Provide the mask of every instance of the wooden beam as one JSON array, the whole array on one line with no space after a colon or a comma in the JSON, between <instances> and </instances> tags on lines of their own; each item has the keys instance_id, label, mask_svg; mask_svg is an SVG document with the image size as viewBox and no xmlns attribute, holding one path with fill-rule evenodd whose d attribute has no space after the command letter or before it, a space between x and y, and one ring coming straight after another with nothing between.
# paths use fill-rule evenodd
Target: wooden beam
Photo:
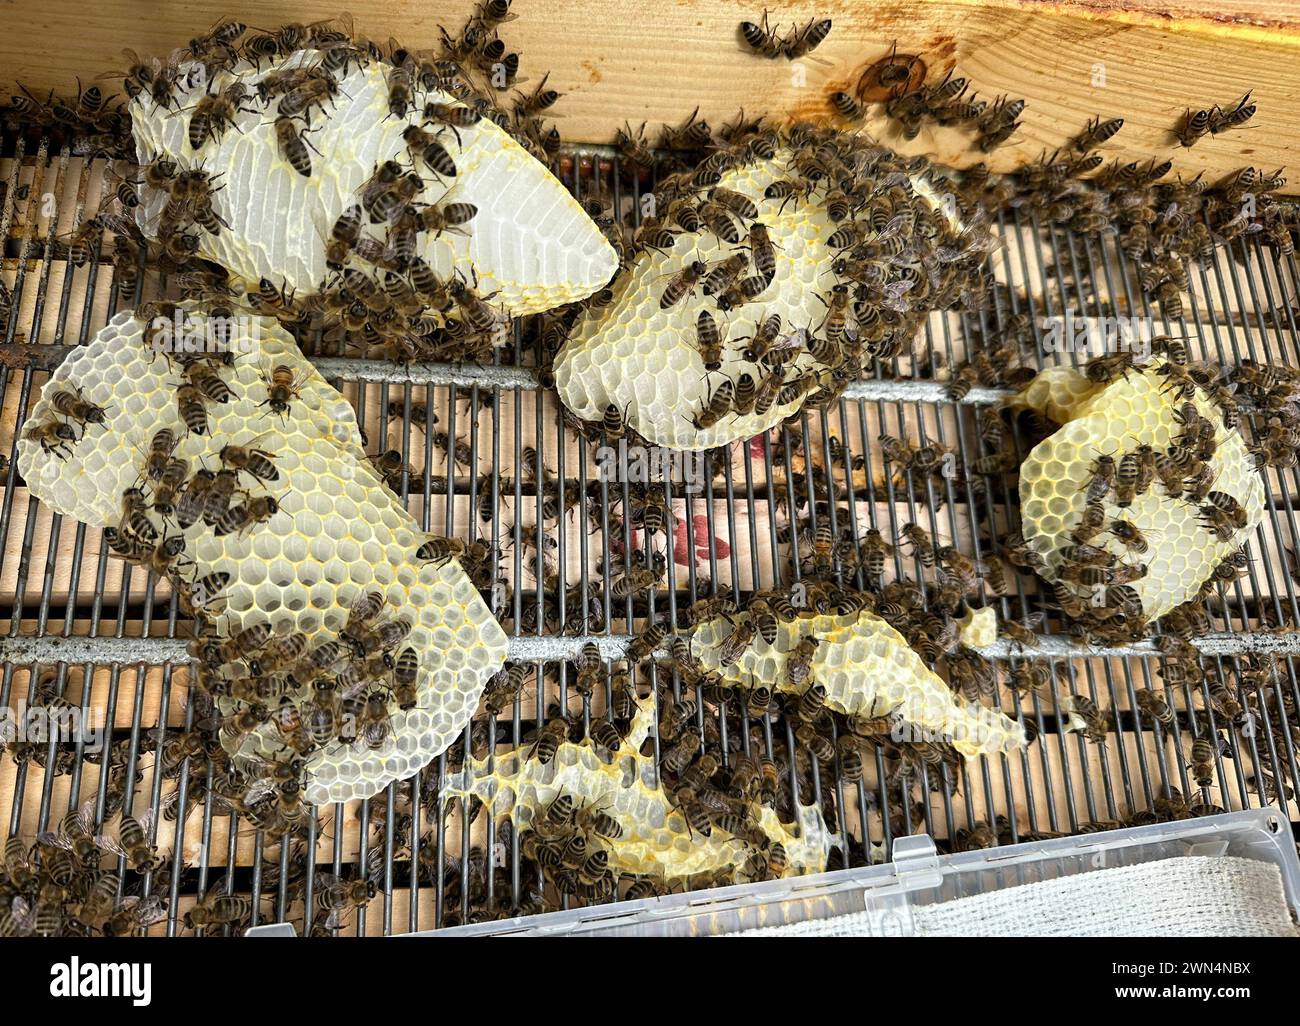
<instances>
[{"instance_id":1,"label":"wooden beam","mask_svg":"<svg viewBox=\"0 0 1300 1026\"><path fill-rule=\"evenodd\" d=\"M679 121L698 105L702 116L717 125L739 109L801 117L829 118L828 93L856 85L865 69L896 45L926 62L931 82L953 67L985 98L1005 93L1028 101L1021 130L988 160L995 170L1007 170L1067 142L1093 114L1125 117L1125 128L1102 152L1126 160L1169 155L1180 172L1220 176L1245 164L1273 167L1300 165L1300 10L1283 0L1153 0L890 0L869 4L838 0L796 4L779 0L770 9L772 23L784 26L819 15L833 18L835 27L820 48L801 62L762 59L749 53L738 38L738 21L761 15L758 0L698 0L648 7L623 0L580 0L560 6L543 0L516 0L517 19L502 27L507 44L521 53L530 88L546 70L565 97L552 109L570 142L607 142L622 121ZM69 91L122 64L122 48L163 55L227 16L265 27L335 17L334 0L208 0L155 6L143 20L132 0L105 0L92 6L63 0L21 0L6 7L6 29L0 47L0 87L22 82L38 94L50 89ZM357 32L382 42L394 35L413 48L434 46L440 23L457 29L471 9L470 0L354 0L350 7ZM1188 151L1170 133L1185 108L1231 103L1251 89L1260 109L1249 128L1202 140ZM881 114L868 118L866 128L906 152L925 152L955 166L966 166L982 158L959 130L925 128L916 140L905 142Z\"/></svg>"}]
</instances>

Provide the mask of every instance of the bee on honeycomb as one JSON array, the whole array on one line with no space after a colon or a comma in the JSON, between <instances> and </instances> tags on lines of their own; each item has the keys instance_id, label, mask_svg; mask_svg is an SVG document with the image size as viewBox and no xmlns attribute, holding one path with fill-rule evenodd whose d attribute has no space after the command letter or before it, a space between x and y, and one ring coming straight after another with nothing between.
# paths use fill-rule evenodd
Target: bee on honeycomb
<instances>
[{"instance_id":1,"label":"bee on honeycomb","mask_svg":"<svg viewBox=\"0 0 1300 1026\"><path fill-rule=\"evenodd\" d=\"M430 541L373 469L364 452L353 409L301 355L287 333L273 319L248 316L216 318L185 304L167 307L174 321L121 312L86 346L77 348L51 377L27 423L68 425L71 436L57 450L24 431L17 461L34 495L56 511L103 530L113 550L165 572L196 618L197 681L215 696L222 743L237 758L262 761L304 757L304 797L316 803L365 798L427 765L461 733L488 678L502 665L508 645L504 633L455 558L421 559L419 553ZM312 673L334 678L341 714L358 721L355 738L338 731L312 732ZM359 683L348 677L351 656L367 665ZM204 492L197 508L190 498L196 487ZM188 388L201 397L180 400ZM357 709L346 703L367 696Z\"/></svg>"},{"instance_id":2,"label":"bee on honeycomb","mask_svg":"<svg viewBox=\"0 0 1300 1026\"><path fill-rule=\"evenodd\" d=\"M543 742L489 758L468 760L462 771L448 775L440 793L449 799L477 797L498 821L509 820L518 831L548 834L548 820L589 808L608 818L605 829L593 840L589 829L587 845L604 853L600 875L642 877L664 887L708 876L742 881L825 871L832 848L843 848L842 838L828 826L818 805L800 805L794 822L781 822L774 809L754 803L742 835L716 826L692 825L687 815L659 781L654 758L640 751L654 724L654 702L648 699L638 702L627 734L609 750L590 737L578 742L565 740L543 747ZM769 858L774 849L781 852L779 865Z\"/></svg>"},{"instance_id":3,"label":"bee on honeycomb","mask_svg":"<svg viewBox=\"0 0 1300 1026\"><path fill-rule=\"evenodd\" d=\"M462 359L487 356L508 337L509 319L582 300L606 283L616 268L616 253L581 207L534 155L492 118L492 105L472 106L446 91L436 69L378 56L336 34L318 47L303 38L295 45L258 50L256 36L243 51L227 46L228 59L206 63L183 59L172 70L166 103L141 90L127 106L142 172L134 207L137 224L167 259L182 266L193 255L217 262L229 273L222 295L290 325L309 324L366 338L368 344L407 359ZM507 121L526 143L535 118Z\"/></svg>"},{"instance_id":4,"label":"bee on honeycomb","mask_svg":"<svg viewBox=\"0 0 1300 1026\"><path fill-rule=\"evenodd\" d=\"M1021 465L1019 489L1023 539L1042 561L1041 575L1055 584L1079 620L1101 622L1115 638L1141 638L1148 624L1197 597L1218 566L1241 547L1263 518L1263 487L1243 436L1225 424L1224 413L1181 364L1157 359L1105 382L1061 367L1044 372L1017 400L1063 425L1031 451Z\"/></svg>"},{"instance_id":5,"label":"bee on honeycomb","mask_svg":"<svg viewBox=\"0 0 1300 1026\"><path fill-rule=\"evenodd\" d=\"M939 185L928 169L857 137L804 126L743 137L718 148L696 168L663 178L653 194L654 212L637 233L633 252L601 303L588 303L553 366L560 398L574 415L615 435L632 431L653 443L676 449L700 450L762 433L803 407L821 408L876 361L906 354L927 312L952 305L982 280L982 263L992 243L985 216ZM925 286L898 270L906 263L933 269Z\"/></svg>"}]
</instances>

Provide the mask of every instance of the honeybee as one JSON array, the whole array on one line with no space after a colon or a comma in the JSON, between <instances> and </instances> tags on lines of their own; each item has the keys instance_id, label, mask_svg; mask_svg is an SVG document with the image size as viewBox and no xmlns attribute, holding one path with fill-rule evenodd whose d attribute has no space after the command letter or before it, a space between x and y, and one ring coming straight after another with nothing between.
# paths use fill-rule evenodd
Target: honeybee
<instances>
[{"instance_id":1,"label":"honeybee","mask_svg":"<svg viewBox=\"0 0 1300 1026\"><path fill-rule=\"evenodd\" d=\"M88 801L79 808L68 812L60 822L57 831L45 831L38 839L38 845L51 846L70 852L77 861L84 864L97 859L99 850L93 833L94 821L94 801Z\"/></svg>"},{"instance_id":2,"label":"honeybee","mask_svg":"<svg viewBox=\"0 0 1300 1026\"><path fill-rule=\"evenodd\" d=\"M774 278L776 269L775 254L775 247L766 226L760 222L756 221L750 227L747 241L755 268L761 277L769 282Z\"/></svg>"},{"instance_id":3,"label":"honeybee","mask_svg":"<svg viewBox=\"0 0 1300 1026\"><path fill-rule=\"evenodd\" d=\"M1191 748L1188 767L1197 785L1202 788L1208 788L1214 786L1215 766L1215 751L1214 746L1209 739L1202 737L1193 741Z\"/></svg>"},{"instance_id":4,"label":"honeybee","mask_svg":"<svg viewBox=\"0 0 1300 1026\"><path fill-rule=\"evenodd\" d=\"M237 471L224 469L217 472L204 491L202 518L206 526L213 527L227 516L238 481Z\"/></svg>"},{"instance_id":5,"label":"honeybee","mask_svg":"<svg viewBox=\"0 0 1300 1026\"><path fill-rule=\"evenodd\" d=\"M692 294L709 267L702 261L696 260L691 262L674 274L662 294L660 300L660 309L667 309Z\"/></svg>"},{"instance_id":6,"label":"honeybee","mask_svg":"<svg viewBox=\"0 0 1300 1026\"><path fill-rule=\"evenodd\" d=\"M409 66L401 65L386 68L388 77L388 95L387 100L388 116L403 119L415 104L413 78L413 72Z\"/></svg>"},{"instance_id":7,"label":"honeybee","mask_svg":"<svg viewBox=\"0 0 1300 1026\"><path fill-rule=\"evenodd\" d=\"M43 421L35 424L25 430L23 436L27 442L38 442L43 452L52 454L65 461L72 454L72 444L79 441L79 437L72 425L59 421Z\"/></svg>"},{"instance_id":8,"label":"honeybee","mask_svg":"<svg viewBox=\"0 0 1300 1026\"><path fill-rule=\"evenodd\" d=\"M832 25L831 19L813 19L801 29L797 29L784 43L782 47L782 54L788 59L793 60L808 54L822 42L830 32Z\"/></svg>"},{"instance_id":9,"label":"honeybee","mask_svg":"<svg viewBox=\"0 0 1300 1026\"><path fill-rule=\"evenodd\" d=\"M1161 387L1162 391L1172 393L1176 401L1180 403L1188 401L1194 397L1196 390L1196 383L1186 368L1173 363L1164 363L1156 369L1157 373L1166 379Z\"/></svg>"},{"instance_id":10,"label":"honeybee","mask_svg":"<svg viewBox=\"0 0 1300 1026\"><path fill-rule=\"evenodd\" d=\"M199 613L209 608L220 598L220 594L229 583L231 576L229 572L219 571L207 574L191 582L185 590L184 595L187 604L193 613Z\"/></svg>"},{"instance_id":11,"label":"honeybee","mask_svg":"<svg viewBox=\"0 0 1300 1026\"><path fill-rule=\"evenodd\" d=\"M70 422L79 423L83 428L89 424L104 424L106 420L106 409L86 400L80 389L74 386L55 391L50 401L53 408Z\"/></svg>"},{"instance_id":12,"label":"honeybee","mask_svg":"<svg viewBox=\"0 0 1300 1026\"><path fill-rule=\"evenodd\" d=\"M1089 380L1099 384L1107 384L1121 377L1127 379L1127 375L1135 368L1137 353L1132 351L1124 351L1112 355L1095 357L1088 362L1085 373Z\"/></svg>"},{"instance_id":13,"label":"honeybee","mask_svg":"<svg viewBox=\"0 0 1300 1026\"><path fill-rule=\"evenodd\" d=\"M1210 491L1207 496L1208 501L1200 507L1203 525L1221 541L1230 540L1235 533L1245 529L1249 522L1248 513L1232 495L1218 491Z\"/></svg>"},{"instance_id":14,"label":"honeybee","mask_svg":"<svg viewBox=\"0 0 1300 1026\"><path fill-rule=\"evenodd\" d=\"M433 562L441 565L463 556L467 550L465 544L462 540L443 537L429 537L417 550L417 558Z\"/></svg>"},{"instance_id":15,"label":"honeybee","mask_svg":"<svg viewBox=\"0 0 1300 1026\"><path fill-rule=\"evenodd\" d=\"M208 491L216 476L210 471L201 468L185 485L173 512L179 526L184 530L195 524L203 513Z\"/></svg>"},{"instance_id":16,"label":"honeybee","mask_svg":"<svg viewBox=\"0 0 1300 1026\"><path fill-rule=\"evenodd\" d=\"M1083 132L1076 139L1073 147L1080 152L1084 153L1102 144L1112 137L1123 127L1124 119L1119 117L1109 119L1103 122L1099 115L1088 122Z\"/></svg>"},{"instance_id":17,"label":"honeybee","mask_svg":"<svg viewBox=\"0 0 1300 1026\"><path fill-rule=\"evenodd\" d=\"M1257 106L1251 99L1251 93L1249 90L1236 104L1226 110L1216 106L1211 112L1208 127L1210 133L1217 134L1232 128L1240 127L1252 118L1256 112Z\"/></svg>"},{"instance_id":18,"label":"honeybee","mask_svg":"<svg viewBox=\"0 0 1300 1026\"><path fill-rule=\"evenodd\" d=\"M1148 551L1149 545L1144 535L1137 526L1130 521L1119 519L1111 520L1109 531L1131 551L1142 555Z\"/></svg>"},{"instance_id":19,"label":"honeybee","mask_svg":"<svg viewBox=\"0 0 1300 1026\"><path fill-rule=\"evenodd\" d=\"M818 638L812 635L803 636L787 657L786 670L787 679L792 686L800 686L809 679L812 669L812 663L820 642Z\"/></svg>"},{"instance_id":20,"label":"honeybee","mask_svg":"<svg viewBox=\"0 0 1300 1026\"><path fill-rule=\"evenodd\" d=\"M1081 544L1088 542L1106 527L1107 520L1104 503L1098 502L1091 502L1086 504L1079 525L1072 530L1071 537L1074 542Z\"/></svg>"},{"instance_id":21,"label":"honeybee","mask_svg":"<svg viewBox=\"0 0 1300 1026\"><path fill-rule=\"evenodd\" d=\"M258 405L268 406L271 411L282 416L289 411L291 401L300 397L300 389L307 379L307 372L295 377L293 370L287 365L277 365L268 372L263 371L262 377L267 389L267 399Z\"/></svg>"},{"instance_id":22,"label":"honeybee","mask_svg":"<svg viewBox=\"0 0 1300 1026\"><path fill-rule=\"evenodd\" d=\"M757 628L752 619L734 625L731 633L718 649L718 659L722 666L728 666L736 662L740 656L753 642L757 636Z\"/></svg>"},{"instance_id":23,"label":"honeybee","mask_svg":"<svg viewBox=\"0 0 1300 1026\"><path fill-rule=\"evenodd\" d=\"M462 232L461 226L473 219L477 213L477 207L473 204L465 202L456 202L441 206L429 205L419 212L419 223L424 231L433 233L435 238L445 231Z\"/></svg>"},{"instance_id":24,"label":"honeybee","mask_svg":"<svg viewBox=\"0 0 1300 1026\"><path fill-rule=\"evenodd\" d=\"M699 735L693 732L687 732L664 753L661 759L661 766L664 771L675 774L682 773L694 758L700 749L701 741Z\"/></svg>"},{"instance_id":25,"label":"honeybee","mask_svg":"<svg viewBox=\"0 0 1300 1026\"><path fill-rule=\"evenodd\" d=\"M279 513L279 503L269 495L260 495L236 506L232 506L221 515L212 526L212 533L219 537L236 532L241 534Z\"/></svg>"},{"instance_id":26,"label":"honeybee","mask_svg":"<svg viewBox=\"0 0 1300 1026\"><path fill-rule=\"evenodd\" d=\"M118 835L116 839L103 835L96 836L96 843L102 848L113 853L126 860L128 867L136 872L143 873L160 865L161 861L157 849L148 840L153 821L152 809L141 821L129 816L122 816L118 828Z\"/></svg>"},{"instance_id":27,"label":"honeybee","mask_svg":"<svg viewBox=\"0 0 1300 1026\"><path fill-rule=\"evenodd\" d=\"M513 113L517 119L525 119L532 117L553 106L561 96L555 89L546 89L546 83L549 78L549 72L543 78L534 91L525 97L521 95L514 105Z\"/></svg>"},{"instance_id":28,"label":"honeybee","mask_svg":"<svg viewBox=\"0 0 1300 1026\"><path fill-rule=\"evenodd\" d=\"M1032 694L1046 695L1051 691L1053 680L1051 670L1040 662L1027 662L1011 668L1008 677L1008 685L1018 693L1027 695Z\"/></svg>"},{"instance_id":29,"label":"honeybee","mask_svg":"<svg viewBox=\"0 0 1300 1026\"><path fill-rule=\"evenodd\" d=\"M235 125L235 118L238 113L247 110L242 104L248 96L248 88L237 81L218 94L204 94L198 101L193 110L187 131L187 139L191 149L198 150L208 141L219 142L227 129Z\"/></svg>"},{"instance_id":30,"label":"honeybee","mask_svg":"<svg viewBox=\"0 0 1300 1026\"><path fill-rule=\"evenodd\" d=\"M330 239L326 246L326 255L327 265L333 269L341 268L355 248L360 237L363 211L359 204L352 204L341 213L332 227Z\"/></svg>"},{"instance_id":31,"label":"honeybee","mask_svg":"<svg viewBox=\"0 0 1300 1026\"><path fill-rule=\"evenodd\" d=\"M393 697L399 709L404 710L414 708L417 702L416 681L419 663L418 654L414 648L407 647L400 652L394 663Z\"/></svg>"},{"instance_id":32,"label":"honeybee","mask_svg":"<svg viewBox=\"0 0 1300 1026\"><path fill-rule=\"evenodd\" d=\"M425 121L447 125L452 131L459 145L461 142L458 129L472 127L480 121L482 116L476 108L460 105L452 105L434 102L428 102L423 109L423 116Z\"/></svg>"},{"instance_id":33,"label":"honeybee","mask_svg":"<svg viewBox=\"0 0 1300 1026\"><path fill-rule=\"evenodd\" d=\"M712 295L723 290L736 280L748 264L748 257L741 252L714 263L701 282L701 291L706 295Z\"/></svg>"},{"instance_id":34,"label":"honeybee","mask_svg":"<svg viewBox=\"0 0 1300 1026\"><path fill-rule=\"evenodd\" d=\"M554 758L560 745L568 739L569 722L562 718L556 718L545 723L537 736L530 754L534 757L543 765L549 764Z\"/></svg>"},{"instance_id":35,"label":"honeybee","mask_svg":"<svg viewBox=\"0 0 1300 1026\"><path fill-rule=\"evenodd\" d=\"M740 34L745 43L753 52L773 60L783 53L783 43L776 31L771 28L768 22L768 13L765 9L760 24L742 20L739 25Z\"/></svg>"},{"instance_id":36,"label":"honeybee","mask_svg":"<svg viewBox=\"0 0 1300 1026\"><path fill-rule=\"evenodd\" d=\"M224 879L213 884L198 901L192 909L184 915L183 921L186 928L191 930L235 924L250 916L253 909L252 902L245 896L221 893L225 888L226 884Z\"/></svg>"},{"instance_id":37,"label":"honeybee","mask_svg":"<svg viewBox=\"0 0 1300 1026\"><path fill-rule=\"evenodd\" d=\"M280 155L287 161L296 172L305 177L311 177L312 165L309 149L310 144L306 140L307 130L299 131L292 117L281 114L275 118L274 125L275 136Z\"/></svg>"},{"instance_id":38,"label":"honeybee","mask_svg":"<svg viewBox=\"0 0 1300 1026\"><path fill-rule=\"evenodd\" d=\"M923 566L931 567L935 566L935 549L929 533L918 524L910 523L903 527L900 533L902 538L912 547L912 555L920 561Z\"/></svg>"},{"instance_id":39,"label":"honeybee","mask_svg":"<svg viewBox=\"0 0 1300 1026\"><path fill-rule=\"evenodd\" d=\"M198 389L191 385L184 385L177 389L177 406L182 421L190 433L197 435L205 435L208 430L207 414L203 395Z\"/></svg>"},{"instance_id":40,"label":"honeybee","mask_svg":"<svg viewBox=\"0 0 1300 1026\"><path fill-rule=\"evenodd\" d=\"M841 283L832 287L829 300L818 293L818 297L827 307L827 313L818 329L825 328L827 337L834 342L842 341L846 333L849 303L851 298L848 285Z\"/></svg>"},{"instance_id":41,"label":"honeybee","mask_svg":"<svg viewBox=\"0 0 1300 1026\"><path fill-rule=\"evenodd\" d=\"M736 612L735 603L727 597L719 595L698 600L686 609L685 616L688 624L694 626L721 617L729 617Z\"/></svg>"},{"instance_id":42,"label":"honeybee","mask_svg":"<svg viewBox=\"0 0 1300 1026\"><path fill-rule=\"evenodd\" d=\"M1086 502L1090 504L1103 501L1115 485L1116 479L1116 463L1113 456L1105 454L1096 456L1092 470L1092 475L1086 488Z\"/></svg>"},{"instance_id":43,"label":"honeybee","mask_svg":"<svg viewBox=\"0 0 1300 1026\"><path fill-rule=\"evenodd\" d=\"M257 480L266 481L275 481L279 479L279 472L273 463L274 455L259 449L231 444L227 444L220 450L219 459L223 465L239 471L245 471Z\"/></svg>"},{"instance_id":44,"label":"honeybee","mask_svg":"<svg viewBox=\"0 0 1300 1026\"><path fill-rule=\"evenodd\" d=\"M848 120L860 120L865 114L863 105L851 94L842 91L832 92L829 98L830 105L840 116Z\"/></svg>"},{"instance_id":45,"label":"honeybee","mask_svg":"<svg viewBox=\"0 0 1300 1026\"><path fill-rule=\"evenodd\" d=\"M138 488L128 488L122 494L122 511L120 521L122 533L147 544L151 544L158 538L158 532L148 514L149 504L143 491Z\"/></svg>"},{"instance_id":46,"label":"honeybee","mask_svg":"<svg viewBox=\"0 0 1300 1026\"><path fill-rule=\"evenodd\" d=\"M735 384L730 380L726 380L710 394L703 408L692 417L692 424L699 430L704 430L717 424L726 414L730 412L735 398Z\"/></svg>"},{"instance_id":47,"label":"honeybee","mask_svg":"<svg viewBox=\"0 0 1300 1026\"><path fill-rule=\"evenodd\" d=\"M457 173L455 164L449 152L440 142L436 134L428 132L417 125L410 125L403 133L403 138L407 143L435 173L444 177L454 177Z\"/></svg>"},{"instance_id":48,"label":"honeybee","mask_svg":"<svg viewBox=\"0 0 1300 1026\"><path fill-rule=\"evenodd\" d=\"M1183 147L1190 147L1199 139L1210 131L1214 111L1206 109L1194 110L1188 109L1185 113L1182 123L1176 133L1178 140Z\"/></svg>"},{"instance_id":49,"label":"honeybee","mask_svg":"<svg viewBox=\"0 0 1300 1026\"><path fill-rule=\"evenodd\" d=\"M1114 483L1117 505L1121 508L1129 508L1136 497L1140 468L1140 456L1135 453L1127 453L1119 460L1118 471ZM1097 498L1101 499L1105 497L1104 492Z\"/></svg>"}]
</instances>

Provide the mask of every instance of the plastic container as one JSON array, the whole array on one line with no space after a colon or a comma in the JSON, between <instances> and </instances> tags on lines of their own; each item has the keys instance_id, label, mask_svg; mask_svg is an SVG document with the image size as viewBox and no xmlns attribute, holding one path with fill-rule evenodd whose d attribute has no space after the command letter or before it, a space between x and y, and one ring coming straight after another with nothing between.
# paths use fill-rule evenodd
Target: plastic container
<instances>
[{"instance_id":1,"label":"plastic container","mask_svg":"<svg viewBox=\"0 0 1300 1026\"><path fill-rule=\"evenodd\" d=\"M929 835L915 835L896 839L891 864L566 911L408 935L413 936L525 936L596 935L619 936L709 936L867 911L870 934L881 936L912 935L912 908L1055 878L1183 856L1234 856L1277 864L1291 910L1300 914L1300 862L1288 820L1273 807L1163 824L1025 843L940 857Z\"/></svg>"}]
</instances>

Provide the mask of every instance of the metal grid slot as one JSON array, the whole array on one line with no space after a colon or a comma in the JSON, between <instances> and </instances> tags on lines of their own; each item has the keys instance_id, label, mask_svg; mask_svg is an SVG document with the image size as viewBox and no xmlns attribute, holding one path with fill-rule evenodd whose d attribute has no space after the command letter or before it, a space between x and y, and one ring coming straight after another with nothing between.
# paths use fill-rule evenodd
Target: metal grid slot
<instances>
[{"instance_id":1,"label":"metal grid slot","mask_svg":"<svg viewBox=\"0 0 1300 1026\"><path fill-rule=\"evenodd\" d=\"M1044 317L1146 315L1214 360L1300 364L1297 264L1252 240L1235 243L1206 268L1194 268L1186 318L1172 323L1148 305L1122 252L1012 213L1001 215L992 272L1010 288L977 315L935 314L917 354L852 385L838 403L768 436L703 455L698 490L663 484L673 519L664 584L637 600L616 598L610 585L650 543L630 521L628 481L602 477L603 447L567 427L556 399L537 384L535 351L518 335L492 367L398 366L325 351L313 354L323 372L354 406L373 453L396 449L404 466L396 488L425 529L499 547L501 587L486 594L511 637L511 660L535 664L535 674L510 717L467 737L410 781L394 784L373 800L319 809L321 827L308 835L306 909L288 904L293 853L212 804L191 802L211 783L202 773L165 773L154 749L194 720L186 684L186 623L166 582L108 557L98 531L66 521L34 501L12 469L0 505L0 586L13 608L1 641L0 707L33 700L39 675L53 671L55 690L85 714L102 713L121 764L86 758L82 745L11 746L0 758L0 813L9 835L33 837L90 799L99 825L114 815L111 780L138 777L122 799L128 812L156 809L173 788L185 816L157 820L159 846L169 849L169 918L156 932L180 933L185 910L217 880L254 899L254 923L291 917L304 932L320 924L312 904L317 872L373 878L380 894L345 925L350 934L401 933L449 924L467 915L476 845L502 866L484 885L499 908L517 908L533 882L522 878L517 839L439 798L436 783L473 746L517 746L557 702L587 722L608 714L608 691L580 706L568 661L590 637L615 659L632 634L708 594L746 595L799 579L809 543L791 528L793 513L808 509L860 552L866 531L877 528L894 547L885 578L925 571L899 532L912 522L976 560L992 558L1017 522L1013 481L963 473L985 450L976 427L976 411L1006 393L982 387L953 403L935 372L965 361L971 340L1003 330L1017 314L1031 317L1039 366L1071 361L1071 354L1044 352ZM1174 790L1232 810L1276 801L1295 816L1296 738L1285 704L1300 702L1294 658L1284 659L1285 676L1259 692L1281 711L1239 723L1217 723L1205 688L1163 683L1150 644L1102 650L1075 646L1051 612L1042 582L1008 568L1001 594L982 582L979 598L1007 618L1047 613L1039 648L995 647L1007 667L1045 659L1065 690L1117 711L1118 729L1098 744L1062 729L1068 720L1057 697L1020 696L1003 682L993 702L1039 735L1023 753L976 762L961 772L922 770L923 804L886 787L885 757L879 752L856 784L813 759L812 797L829 796L853 864L886 857L897 834L923 829L951 847L970 843L970 829L986 823L1004 844L1045 833L1075 833L1154 808ZM30 135L0 138L2 282L13 295L13 313L0 327L1 450L14 459L16 432L65 347L83 344L118 310L166 287L149 272L124 296L106 254L74 267L56 244L112 195L112 168ZM1286 550L1299 547L1296 470L1265 472L1267 517L1251 541L1248 574L1208 600L1217 633L1198 642L1207 664L1232 683L1243 654L1261 648L1297 653L1292 636L1271 629L1300 621ZM623 176L612 153L569 153L561 170L575 196L607 190L617 208L638 211L642 187ZM954 452L957 475L923 480L891 473L876 440L883 433L937 442ZM1199 789L1188 768L1188 747L1208 727L1223 734L1211 789ZM1140 688L1156 689L1176 711L1166 727L1136 707ZM768 722L741 743L794 747ZM525 532L542 525L542 549L525 545ZM655 680L645 682L683 694L682 682ZM459 463L441 437L465 444Z\"/></svg>"}]
</instances>

